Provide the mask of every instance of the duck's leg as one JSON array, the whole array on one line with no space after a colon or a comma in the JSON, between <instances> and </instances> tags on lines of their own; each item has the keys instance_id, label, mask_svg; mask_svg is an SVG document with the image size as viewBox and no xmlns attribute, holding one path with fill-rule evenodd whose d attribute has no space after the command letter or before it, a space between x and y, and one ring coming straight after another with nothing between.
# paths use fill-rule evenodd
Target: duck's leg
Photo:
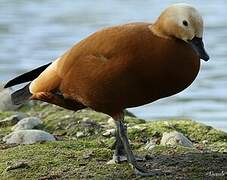
<instances>
[{"instance_id":1,"label":"duck's leg","mask_svg":"<svg viewBox=\"0 0 227 180\"><path fill-rule=\"evenodd\" d=\"M126 132L124 127L123 120L123 115L120 115L115 117L117 129L117 133L119 133L119 136L121 140L124 147L125 152L127 156L128 163L129 163L135 168L135 172L137 175L144 176L153 176L162 174L159 172L161 171L152 171L150 172L145 169L141 167L137 164L136 159L131 149Z\"/></svg>"},{"instance_id":2,"label":"duck's leg","mask_svg":"<svg viewBox=\"0 0 227 180\"><path fill-rule=\"evenodd\" d=\"M114 145L115 148L112 160L109 161L108 164L117 163L126 162L127 160L127 155L125 151L124 146L120 137L118 129L116 129L116 133L115 137L116 139ZM136 157L135 156L136 160L137 161L143 161L146 159L138 156L137 156ZM127 133L127 127L128 126L124 125L125 133Z\"/></svg>"},{"instance_id":3,"label":"duck's leg","mask_svg":"<svg viewBox=\"0 0 227 180\"><path fill-rule=\"evenodd\" d=\"M127 161L127 157L125 152L123 144L119 135L118 129L116 129L115 137L116 139L114 144L115 148L113 156L113 159L109 161L110 164L115 163L119 163ZM127 131L127 127L125 125L124 129L125 127L125 131Z\"/></svg>"}]
</instances>

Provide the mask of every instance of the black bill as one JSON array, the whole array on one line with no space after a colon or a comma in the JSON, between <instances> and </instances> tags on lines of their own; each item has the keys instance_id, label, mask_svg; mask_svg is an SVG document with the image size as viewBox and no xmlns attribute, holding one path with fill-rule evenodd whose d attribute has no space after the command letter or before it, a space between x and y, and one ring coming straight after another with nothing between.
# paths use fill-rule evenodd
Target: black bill
<instances>
[{"instance_id":1,"label":"black bill","mask_svg":"<svg viewBox=\"0 0 227 180\"><path fill-rule=\"evenodd\" d=\"M205 52L204 45L202 39L202 38L195 37L190 41L189 42L189 43L199 56L200 58L206 61L210 60L209 59L209 56L206 51Z\"/></svg>"}]
</instances>

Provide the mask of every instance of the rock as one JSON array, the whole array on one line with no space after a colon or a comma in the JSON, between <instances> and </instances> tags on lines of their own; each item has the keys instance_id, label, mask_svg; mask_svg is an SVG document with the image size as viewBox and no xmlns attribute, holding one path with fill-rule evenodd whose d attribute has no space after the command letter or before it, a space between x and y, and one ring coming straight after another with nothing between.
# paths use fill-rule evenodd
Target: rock
<instances>
[{"instance_id":1,"label":"rock","mask_svg":"<svg viewBox=\"0 0 227 180\"><path fill-rule=\"evenodd\" d=\"M19 112L16 114L11 116L4 119L0 121L0 127L2 126L7 127L5 126L10 126L14 125L20 121L22 119L26 117L27 117L27 115L23 113Z\"/></svg>"},{"instance_id":2,"label":"rock","mask_svg":"<svg viewBox=\"0 0 227 180\"><path fill-rule=\"evenodd\" d=\"M85 136L84 132L80 132L80 131L76 133L76 137L78 138L85 137Z\"/></svg>"},{"instance_id":3,"label":"rock","mask_svg":"<svg viewBox=\"0 0 227 180\"><path fill-rule=\"evenodd\" d=\"M150 142L146 144L144 148L147 150L150 150L152 149L157 145L152 142Z\"/></svg>"},{"instance_id":4,"label":"rock","mask_svg":"<svg viewBox=\"0 0 227 180\"><path fill-rule=\"evenodd\" d=\"M13 105L11 99L11 95L13 91L11 88L4 89L1 85L0 90L0 111L7 111L19 109L17 108L21 106L19 105Z\"/></svg>"},{"instance_id":5,"label":"rock","mask_svg":"<svg viewBox=\"0 0 227 180\"><path fill-rule=\"evenodd\" d=\"M25 118L21 120L13 127L12 128L13 131L24 130L28 129L32 129L38 125L40 125L42 122L39 118L35 117L29 117Z\"/></svg>"},{"instance_id":6,"label":"rock","mask_svg":"<svg viewBox=\"0 0 227 180\"><path fill-rule=\"evenodd\" d=\"M116 121L112 118L109 118L108 121L107 121L109 126L112 127L116 127L115 122Z\"/></svg>"},{"instance_id":7,"label":"rock","mask_svg":"<svg viewBox=\"0 0 227 180\"><path fill-rule=\"evenodd\" d=\"M203 140L202 143L204 144L208 144L210 142L207 140Z\"/></svg>"},{"instance_id":8,"label":"rock","mask_svg":"<svg viewBox=\"0 0 227 180\"><path fill-rule=\"evenodd\" d=\"M17 162L14 164L7 167L6 170L7 171L13 170L21 168L26 168L30 167L27 162L22 161L20 162L21 161Z\"/></svg>"},{"instance_id":9,"label":"rock","mask_svg":"<svg viewBox=\"0 0 227 180\"><path fill-rule=\"evenodd\" d=\"M186 137L183 134L176 131L175 131L168 133L164 132L160 143L162 145L179 145L192 148L193 146L192 142Z\"/></svg>"},{"instance_id":10,"label":"rock","mask_svg":"<svg viewBox=\"0 0 227 180\"><path fill-rule=\"evenodd\" d=\"M103 133L103 136L106 137L110 137L115 136L115 134L116 130L114 129L107 129L106 132Z\"/></svg>"},{"instance_id":11,"label":"rock","mask_svg":"<svg viewBox=\"0 0 227 180\"><path fill-rule=\"evenodd\" d=\"M144 149L149 150L153 149L157 144L158 140L157 138L154 138L152 139L147 143L146 144L144 148Z\"/></svg>"},{"instance_id":12,"label":"rock","mask_svg":"<svg viewBox=\"0 0 227 180\"><path fill-rule=\"evenodd\" d=\"M17 130L19 131L15 131L4 137L3 140L7 144L32 144L37 142L50 141L54 141L56 140L53 135L50 134L44 131L40 130Z\"/></svg>"}]
</instances>

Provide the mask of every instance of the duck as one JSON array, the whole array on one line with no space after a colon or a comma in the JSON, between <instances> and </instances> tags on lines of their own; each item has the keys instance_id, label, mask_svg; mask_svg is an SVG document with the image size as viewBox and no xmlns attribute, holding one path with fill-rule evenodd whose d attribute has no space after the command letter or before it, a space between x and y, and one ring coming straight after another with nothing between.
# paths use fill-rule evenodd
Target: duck
<instances>
[{"instance_id":1,"label":"duck","mask_svg":"<svg viewBox=\"0 0 227 180\"><path fill-rule=\"evenodd\" d=\"M94 33L77 43L54 61L23 74L9 81L5 86L6 88L27 82L24 87L14 92L11 96L13 104L20 104L30 100L37 100L47 102L70 110L77 111L86 108L90 108L96 111L104 113L110 116L115 120L116 126L116 140L113 158L115 162L119 163L122 159L121 157L126 156L128 163L132 165L137 175L146 176L151 176L159 174L153 170L148 170L139 165L131 148L129 142L127 135L127 129L124 123L124 110L128 108L141 106L176 94L190 86L197 76L200 70L201 60L208 61L209 57L204 47L203 38L203 34L204 26L202 17L196 8L188 4L180 4L172 4L163 11L154 23L143 22L139 22L120 25L105 28Z\"/></svg>"}]
</instances>

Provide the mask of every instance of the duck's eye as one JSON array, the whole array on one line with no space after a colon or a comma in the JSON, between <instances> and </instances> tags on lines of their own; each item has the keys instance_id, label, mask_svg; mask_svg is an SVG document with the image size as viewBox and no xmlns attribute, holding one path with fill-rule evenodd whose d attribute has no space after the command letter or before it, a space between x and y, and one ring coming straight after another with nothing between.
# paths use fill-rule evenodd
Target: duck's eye
<instances>
[{"instance_id":1,"label":"duck's eye","mask_svg":"<svg viewBox=\"0 0 227 180\"><path fill-rule=\"evenodd\" d=\"M188 26L188 22L185 20L182 22L184 26Z\"/></svg>"}]
</instances>

